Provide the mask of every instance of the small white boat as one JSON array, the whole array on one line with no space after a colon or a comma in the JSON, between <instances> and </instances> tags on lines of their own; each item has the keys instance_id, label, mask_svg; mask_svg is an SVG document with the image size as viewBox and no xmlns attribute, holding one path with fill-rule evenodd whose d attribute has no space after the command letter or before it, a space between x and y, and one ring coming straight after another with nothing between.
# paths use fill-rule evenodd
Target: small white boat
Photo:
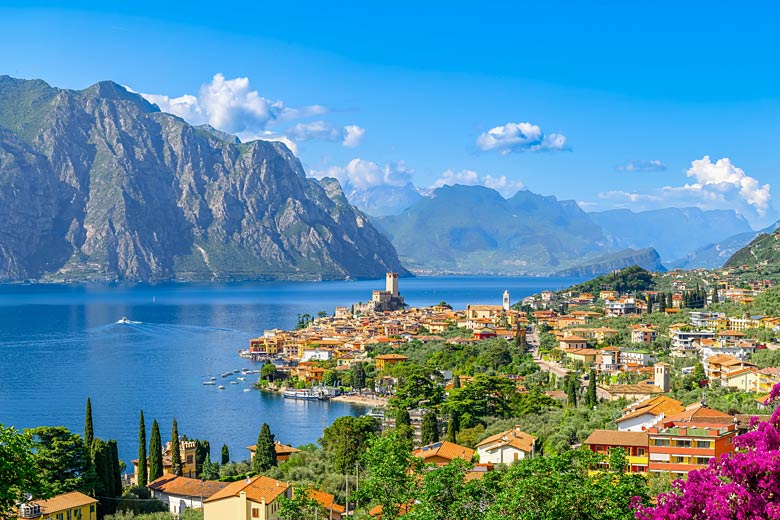
<instances>
[{"instance_id":1,"label":"small white boat","mask_svg":"<svg viewBox=\"0 0 780 520\"><path fill-rule=\"evenodd\" d=\"M238 383L237 381L231 381L230 384L235 385L239 384Z\"/></svg>"},{"instance_id":2,"label":"small white boat","mask_svg":"<svg viewBox=\"0 0 780 520\"><path fill-rule=\"evenodd\" d=\"M246 392L250 392L251 390L250 388L246 388L242 391Z\"/></svg>"},{"instance_id":3,"label":"small white boat","mask_svg":"<svg viewBox=\"0 0 780 520\"><path fill-rule=\"evenodd\" d=\"M241 381L245 381L247 379L244 377L238 377L237 380Z\"/></svg>"},{"instance_id":4,"label":"small white boat","mask_svg":"<svg viewBox=\"0 0 780 520\"><path fill-rule=\"evenodd\" d=\"M217 388L219 389L217 390L224 390L225 388L225 386L221 385L220 384Z\"/></svg>"},{"instance_id":5,"label":"small white boat","mask_svg":"<svg viewBox=\"0 0 780 520\"><path fill-rule=\"evenodd\" d=\"M121 319L116 322L118 324L129 324L133 323L126 317L124 315Z\"/></svg>"},{"instance_id":6,"label":"small white boat","mask_svg":"<svg viewBox=\"0 0 780 520\"><path fill-rule=\"evenodd\" d=\"M214 381L210 380L206 381L205 381L201 384L206 385L215 385L216 383Z\"/></svg>"}]
</instances>

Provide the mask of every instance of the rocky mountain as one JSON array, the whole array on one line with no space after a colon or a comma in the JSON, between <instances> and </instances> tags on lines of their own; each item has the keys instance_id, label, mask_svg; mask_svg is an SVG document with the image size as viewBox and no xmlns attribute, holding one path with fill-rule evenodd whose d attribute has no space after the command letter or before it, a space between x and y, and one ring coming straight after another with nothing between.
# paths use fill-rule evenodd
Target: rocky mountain
<instances>
[{"instance_id":1,"label":"rocky mountain","mask_svg":"<svg viewBox=\"0 0 780 520\"><path fill-rule=\"evenodd\" d=\"M307 179L298 159L282 143L259 141L243 143L210 127L194 127L114 83L104 81L79 92L55 88L42 81L17 80L6 76L0 77L0 281L35 278L149 281L183 279L336 279L346 277L378 277L388 270L404 271L390 242L373 227L366 216L349 204L336 181Z\"/></svg>"},{"instance_id":2,"label":"rocky mountain","mask_svg":"<svg viewBox=\"0 0 780 520\"><path fill-rule=\"evenodd\" d=\"M486 187L457 185L440 187L428 198L421 199L399 215L376 218L374 222L392 241L405 265L413 271L420 273L434 272L549 275L580 265L586 265L604 255L607 250L607 241L602 231L574 201L558 201L555 197L543 196L523 190L507 200L497 192ZM636 257L636 251L625 251L626 256Z\"/></svg>"},{"instance_id":3,"label":"rocky mountain","mask_svg":"<svg viewBox=\"0 0 780 520\"><path fill-rule=\"evenodd\" d=\"M662 265L660 256L656 250L652 248L645 248L647 249L637 250L629 249L603 255L571 268L560 271L556 273L557 276L568 277L590 277L597 276L617 270L632 266L638 266L648 271L659 272L666 271L666 268Z\"/></svg>"},{"instance_id":4,"label":"rocky mountain","mask_svg":"<svg viewBox=\"0 0 780 520\"><path fill-rule=\"evenodd\" d=\"M775 230L780 228L780 221L779 221L757 232L749 232L737 234L698 249L690 253L684 257L666 264L670 268L692 269L701 268L711 269L720 267L739 250L747 245L761 233L770 233Z\"/></svg>"},{"instance_id":5,"label":"rocky mountain","mask_svg":"<svg viewBox=\"0 0 780 520\"><path fill-rule=\"evenodd\" d=\"M666 208L655 210L636 212L625 209L588 213L594 222L601 227L612 246L619 249L655 247L663 260L669 262L681 258L698 249L720 241L725 237L752 232L750 225L744 217L732 210L703 210L696 208Z\"/></svg>"},{"instance_id":6,"label":"rocky mountain","mask_svg":"<svg viewBox=\"0 0 780 520\"><path fill-rule=\"evenodd\" d=\"M776 272L780 265L780 229L767 233L761 233L756 237L746 246L738 251L728 259L724 266L728 268L745 265L753 267L764 266L771 266Z\"/></svg>"},{"instance_id":7,"label":"rocky mountain","mask_svg":"<svg viewBox=\"0 0 780 520\"><path fill-rule=\"evenodd\" d=\"M359 188L346 187L345 189L349 202L365 213L373 217L391 216L399 214L423 197L411 182L403 186L382 185Z\"/></svg>"}]
</instances>

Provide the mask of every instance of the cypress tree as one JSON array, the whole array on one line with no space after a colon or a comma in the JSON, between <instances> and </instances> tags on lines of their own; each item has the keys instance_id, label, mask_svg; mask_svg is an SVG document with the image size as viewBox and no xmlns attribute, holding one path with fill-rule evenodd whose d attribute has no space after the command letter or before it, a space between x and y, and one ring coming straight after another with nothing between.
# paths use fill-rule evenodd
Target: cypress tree
<instances>
[{"instance_id":1,"label":"cypress tree","mask_svg":"<svg viewBox=\"0 0 780 520\"><path fill-rule=\"evenodd\" d=\"M114 496L111 489L112 483L112 479L110 473L110 463L108 451L108 446L106 442L99 438L93 440L90 446L89 450L91 454L91 461L99 482L99 486L96 492L102 495L109 496Z\"/></svg>"},{"instance_id":2,"label":"cypress tree","mask_svg":"<svg viewBox=\"0 0 780 520\"><path fill-rule=\"evenodd\" d=\"M421 441L422 445L427 445L439 441L438 423L436 413L429 410L424 414L421 426Z\"/></svg>"},{"instance_id":3,"label":"cypress tree","mask_svg":"<svg viewBox=\"0 0 780 520\"><path fill-rule=\"evenodd\" d=\"M446 440L455 443L456 441L456 436L459 430L459 419L457 413L453 411L448 422L447 431L447 435Z\"/></svg>"},{"instance_id":4,"label":"cypress tree","mask_svg":"<svg viewBox=\"0 0 780 520\"><path fill-rule=\"evenodd\" d=\"M569 377L567 388L568 398L569 405L576 407L577 405L577 386L576 375L572 374Z\"/></svg>"},{"instance_id":5,"label":"cypress tree","mask_svg":"<svg viewBox=\"0 0 780 520\"><path fill-rule=\"evenodd\" d=\"M263 423L259 433L255 453L252 464L252 470L256 473L261 473L277 465L274 436L271 432L267 423Z\"/></svg>"},{"instance_id":6,"label":"cypress tree","mask_svg":"<svg viewBox=\"0 0 780 520\"><path fill-rule=\"evenodd\" d=\"M587 396L588 406L592 407L596 405L598 400L597 398L596 383L596 376L595 371L591 369L589 376L589 380Z\"/></svg>"},{"instance_id":7,"label":"cypress tree","mask_svg":"<svg viewBox=\"0 0 780 520\"><path fill-rule=\"evenodd\" d=\"M148 474L147 463L146 434L143 410L140 411L139 428L138 462L138 481L137 486L146 487Z\"/></svg>"},{"instance_id":8,"label":"cypress tree","mask_svg":"<svg viewBox=\"0 0 780 520\"><path fill-rule=\"evenodd\" d=\"M161 436L158 422L154 418L151 433L151 437L149 447L149 481L153 481L162 476L163 474L162 447Z\"/></svg>"},{"instance_id":9,"label":"cypress tree","mask_svg":"<svg viewBox=\"0 0 780 520\"><path fill-rule=\"evenodd\" d=\"M182 476L183 472L180 448L178 429L176 418L174 418L173 421L171 439L171 453L172 473L178 476Z\"/></svg>"},{"instance_id":10,"label":"cypress tree","mask_svg":"<svg viewBox=\"0 0 780 520\"><path fill-rule=\"evenodd\" d=\"M221 449L221 464L224 465L229 463L230 461L229 447L225 444L224 443Z\"/></svg>"},{"instance_id":11,"label":"cypress tree","mask_svg":"<svg viewBox=\"0 0 780 520\"><path fill-rule=\"evenodd\" d=\"M86 404L85 422L84 439L84 445L90 450L94 439L92 412L91 400L88 396Z\"/></svg>"},{"instance_id":12,"label":"cypress tree","mask_svg":"<svg viewBox=\"0 0 780 520\"><path fill-rule=\"evenodd\" d=\"M206 440L196 440L195 465L196 463L196 476L200 477L202 473L204 465L207 459L210 460L210 443Z\"/></svg>"},{"instance_id":13,"label":"cypress tree","mask_svg":"<svg viewBox=\"0 0 780 520\"><path fill-rule=\"evenodd\" d=\"M453 382L453 389L457 389L461 388L460 380L459 375L454 375Z\"/></svg>"},{"instance_id":14,"label":"cypress tree","mask_svg":"<svg viewBox=\"0 0 780 520\"><path fill-rule=\"evenodd\" d=\"M109 478L111 483L110 485L112 496L118 496L122 494L122 488L121 473L119 461L117 441L115 440L109 440L107 444L109 456Z\"/></svg>"}]
</instances>

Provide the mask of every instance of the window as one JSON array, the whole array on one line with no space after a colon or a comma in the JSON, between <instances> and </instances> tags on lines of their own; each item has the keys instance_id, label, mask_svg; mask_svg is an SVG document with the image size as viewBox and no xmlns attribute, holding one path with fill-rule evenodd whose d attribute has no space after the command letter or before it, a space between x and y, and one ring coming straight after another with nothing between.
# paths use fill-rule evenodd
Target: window
<instances>
[{"instance_id":1,"label":"window","mask_svg":"<svg viewBox=\"0 0 780 520\"><path fill-rule=\"evenodd\" d=\"M61 513L57 513L56 518L58 520L63 520L63 514Z\"/></svg>"},{"instance_id":2,"label":"window","mask_svg":"<svg viewBox=\"0 0 780 520\"><path fill-rule=\"evenodd\" d=\"M710 458L711 457L696 457L695 459L695 463L699 465L705 465L709 464Z\"/></svg>"},{"instance_id":3,"label":"window","mask_svg":"<svg viewBox=\"0 0 780 520\"><path fill-rule=\"evenodd\" d=\"M77 509L73 511L73 520L82 520L82 513L81 509Z\"/></svg>"},{"instance_id":4,"label":"window","mask_svg":"<svg viewBox=\"0 0 780 520\"><path fill-rule=\"evenodd\" d=\"M679 456L672 456L671 461L672 463L679 464L683 464L687 463L687 457Z\"/></svg>"},{"instance_id":5,"label":"window","mask_svg":"<svg viewBox=\"0 0 780 520\"><path fill-rule=\"evenodd\" d=\"M259 512L260 512L258 508L252 508L252 518L258 518L260 517Z\"/></svg>"},{"instance_id":6,"label":"window","mask_svg":"<svg viewBox=\"0 0 780 520\"><path fill-rule=\"evenodd\" d=\"M691 441L689 440L677 440L676 442L676 446L679 447L691 447Z\"/></svg>"},{"instance_id":7,"label":"window","mask_svg":"<svg viewBox=\"0 0 780 520\"><path fill-rule=\"evenodd\" d=\"M696 441L696 448L707 448L707 449L711 448L711 444L710 441Z\"/></svg>"},{"instance_id":8,"label":"window","mask_svg":"<svg viewBox=\"0 0 780 520\"><path fill-rule=\"evenodd\" d=\"M188 464L192 464L194 459L193 460L193 455L188 455L187 458L187 462Z\"/></svg>"},{"instance_id":9,"label":"window","mask_svg":"<svg viewBox=\"0 0 780 520\"><path fill-rule=\"evenodd\" d=\"M91 513L95 512L95 505L93 504L91 505L90 506L90 513Z\"/></svg>"},{"instance_id":10,"label":"window","mask_svg":"<svg viewBox=\"0 0 780 520\"><path fill-rule=\"evenodd\" d=\"M657 446L670 446L670 440L668 439L654 439L654 445Z\"/></svg>"},{"instance_id":11,"label":"window","mask_svg":"<svg viewBox=\"0 0 780 520\"><path fill-rule=\"evenodd\" d=\"M637 456L644 456L645 454L645 448L638 448L637 451Z\"/></svg>"}]
</instances>

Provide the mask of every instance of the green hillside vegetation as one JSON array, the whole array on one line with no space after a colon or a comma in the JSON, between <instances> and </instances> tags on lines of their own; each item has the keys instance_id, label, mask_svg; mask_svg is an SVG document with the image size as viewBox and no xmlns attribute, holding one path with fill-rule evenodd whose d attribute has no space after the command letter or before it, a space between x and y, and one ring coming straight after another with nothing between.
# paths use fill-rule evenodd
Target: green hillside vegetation
<instances>
[{"instance_id":1,"label":"green hillside vegetation","mask_svg":"<svg viewBox=\"0 0 780 520\"><path fill-rule=\"evenodd\" d=\"M572 287L571 291L588 292L597 296L599 291L606 290L616 291L620 293L639 293L644 291L653 290L655 287L655 282L651 273L639 266L631 266L611 273L600 276L588 281Z\"/></svg>"},{"instance_id":2,"label":"green hillside vegetation","mask_svg":"<svg viewBox=\"0 0 780 520\"><path fill-rule=\"evenodd\" d=\"M761 234L746 246L738 251L725 263L724 267L729 268L744 266L774 266L776 270L780 271L780 231L776 231L768 234Z\"/></svg>"}]
</instances>

